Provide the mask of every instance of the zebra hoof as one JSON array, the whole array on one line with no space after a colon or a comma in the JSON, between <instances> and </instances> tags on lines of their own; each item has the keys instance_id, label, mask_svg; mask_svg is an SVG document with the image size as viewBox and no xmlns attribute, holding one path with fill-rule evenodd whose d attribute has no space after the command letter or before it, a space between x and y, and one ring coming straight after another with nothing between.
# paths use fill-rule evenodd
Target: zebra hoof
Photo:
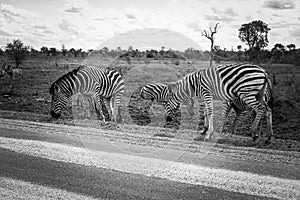
<instances>
[{"instance_id":1,"label":"zebra hoof","mask_svg":"<svg viewBox=\"0 0 300 200\"><path fill-rule=\"evenodd\" d=\"M256 135L252 137L253 141L255 142L258 138L259 136Z\"/></svg>"}]
</instances>

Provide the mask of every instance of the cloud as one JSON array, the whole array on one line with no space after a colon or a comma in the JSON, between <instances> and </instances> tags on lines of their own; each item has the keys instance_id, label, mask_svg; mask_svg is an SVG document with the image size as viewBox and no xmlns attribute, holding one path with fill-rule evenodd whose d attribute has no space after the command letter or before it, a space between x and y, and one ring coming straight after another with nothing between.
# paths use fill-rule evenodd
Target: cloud
<instances>
[{"instance_id":1,"label":"cloud","mask_svg":"<svg viewBox=\"0 0 300 200\"><path fill-rule=\"evenodd\" d=\"M224 14L228 16L234 17L238 16L238 14L234 12L232 8L228 8L228 9L224 11Z\"/></svg>"},{"instance_id":2,"label":"cloud","mask_svg":"<svg viewBox=\"0 0 300 200\"><path fill-rule=\"evenodd\" d=\"M273 14L272 15L272 16L277 17L282 17L282 15L275 13Z\"/></svg>"},{"instance_id":3,"label":"cloud","mask_svg":"<svg viewBox=\"0 0 300 200\"><path fill-rule=\"evenodd\" d=\"M32 27L35 29L48 29L46 26L42 25L36 25Z\"/></svg>"},{"instance_id":4,"label":"cloud","mask_svg":"<svg viewBox=\"0 0 300 200\"><path fill-rule=\"evenodd\" d=\"M187 23L187 27L191 28L193 31L197 32L201 32L202 31L200 23L196 21L189 23Z\"/></svg>"},{"instance_id":5,"label":"cloud","mask_svg":"<svg viewBox=\"0 0 300 200\"><path fill-rule=\"evenodd\" d=\"M296 29L295 29L290 32L291 36L295 37L299 39L300 39L300 28Z\"/></svg>"},{"instance_id":6,"label":"cloud","mask_svg":"<svg viewBox=\"0 0 300 200\"><path fill-rule=\"evenodd\" d=\"M4 17L9 21L21 21L23 19L28 18L32 18L36 17L36 14L29 12L26 10L18 8L16 8L9 4L1 4L0 9L1 12Z\"/></svg>"},{"instance_id":7,"label":"cloud","mask_svg":"<svg viewBox=\"0 0 300 200\"><path fill-rule=\"evenodd\" d=\"M67 1L64 7L64 11L68 13L73 13L71 14L79 13L81 14L82 12L86 10L86 11L91 9L91 8L87 0L67 0Z\"/></svg>"},{"instance_id":8,"label":"cloud","mask_svg":"<svg viewBox=\"0 0 300 200\"><path fill-rule=\"evenodd\" d=\"M273 28L281 28L279 29L294 27L292 26L297 26L300 24L296 23L288 23L285 21L280 21L278 22L270 23L270 27Z\"/></svg>"},{"instance_id":9,"label":"cloud","mask_svg":"<svg viewBox=\"0 0 300 200\"><path fill-rule=\"evenodd\" d=\"M206 16L204 17L208 20L217 21L233 21L237 19L235 18L239 15L238 14L234 12L232 8L229 8L224 11L218 9L214 7L212 7L213 14L204 15Z\"/></svg>"},{"instance_id":10,"label":"cloud","mask_svg":"<svg viewBox=\"0 0 300 200\"><path fill-rule=\"evenodd\" d=\"M75 29L77 29L76 27L66 20L64 19L63 21L58 24L59 28L68 34L78 36L81 34Z\"/></svg>"},{"instance_id":11,"label":"cloud","mask_svg":"<svg viewBox=\"0 0 300 200\"><path fill-rule=\"evenodd\" d=\"M54 32L50 30L46 30L44 31L43 32L43 33L48 34L53 34Z\"/></svg>"},{"instance_id":12,"label":"cloud","mask_svg":"<svg viewBox=\"0 0 300 200\"><path fill-rule=\"evenodd\" d=\"M0 36L11 36L13 35L4 31L0 30Z\"/></svg>"},{"instance_id":13,"label":"cloud","mask_svg":"<svg viewBox=\"0 0 300 200\"><path fill-rule=\"evenodd\" d=\"M73 7L65 9L65 12L72 13L78 13L82 11L82 8L78 8L71 6Z\"/></svg>"},{"instance_id":14,"label":"cloud","mask_svg":"<svg viewBox=\"0 0 300 200\"><path fill-rule=\"evenodd\" d=\"M291 0L269 0L265 2L264 7L277 10L284 9L294 9L295 7L295 5L293 1Z\"/></svg>"},{"instance_id":15,"label":"cloud","mask_svg":"<svg viewBox=\"0 0 300 200\"><path fill-rule=\"evenodd\" d=\"M136 18L133 14L129 13L127 13L126 16L128 19L136 19Z\"/></svg>"},{"instance_id":16,"label":"cloud","mask_svg":"<svg viewBox=\"0 0 300 200\"><path fill-rule=\"evenodd\" d=\"M102 18L93 18L93 20L98 21L103 21L112 20L116 20L119 18L115 17L104 17Z\"/></svg>"}]
</instances>

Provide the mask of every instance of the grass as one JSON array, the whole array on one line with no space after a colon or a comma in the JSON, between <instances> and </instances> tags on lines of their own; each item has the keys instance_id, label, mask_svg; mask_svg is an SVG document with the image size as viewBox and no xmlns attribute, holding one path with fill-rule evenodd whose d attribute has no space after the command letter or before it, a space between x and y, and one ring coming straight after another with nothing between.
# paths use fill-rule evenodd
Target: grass
<instances>
[{"instance_id":1,"label":"grass","mask_svg":"<svg viewBox=\"0 0 300 200\"><path fill-rule=\"evenodd\" d=\"M1 111L0 116L11 118L18 118L19 115L26 119L49 122L50 100L50 96L48 92L50 86L54 81L65 73L77 67L81 64L95 65L104 68L107 66L117 69L122 73L126 84L126 88L123 100L122 114L126 124L130 126L134 125L128 111L129 100L132 94L142 85L146 83L167 83L175 81L187 74L193 71L207 67L210 63L193 60L190 65L187 61L180 61L179 66L171 60L139 60L132 60L131 65L124 61L107 58L102 58L94 56L86 59L80 59L59 57L55 58L30 58L20 66L23 70L23 79L13 81L13 90L10 94L10 84L8 80L0 79L0 110L5 110L21 112L28 112L34 114L32 115L9 114ZM273 111L274 133L278 139L293 140L300 141L300 136L299 132L300 124L300 67L296 67L292 65L283 65L267 64L262 66L267 70L274 85L274 92L275 102ZM189 113L189 102L184 103L181 110L181 119L180 130L197 130L199 117L203 111L198 109L199 103L195 100L195 113ZM165 123L164 108L162 104L154 103L149 113L151 120L149 127L154 128L151 134L163 137L174 137L168 132L154 132L156 127L163 127ZM79 112L74 105L64 111L62 121L83 120L84 116L79 115ZM219 125L221 109L221 104L216 101L215 106L216 126ZM246 141L233 142L227 138L226 141L219 140L222 143L229 143L233 145L245 146L253 145ZM241 135L250 135L249 129L243 125ZM10 62L1 58L0 58L0 62ZM244 124L250 123L246 121Z\"/></svg>"}]
</instances>

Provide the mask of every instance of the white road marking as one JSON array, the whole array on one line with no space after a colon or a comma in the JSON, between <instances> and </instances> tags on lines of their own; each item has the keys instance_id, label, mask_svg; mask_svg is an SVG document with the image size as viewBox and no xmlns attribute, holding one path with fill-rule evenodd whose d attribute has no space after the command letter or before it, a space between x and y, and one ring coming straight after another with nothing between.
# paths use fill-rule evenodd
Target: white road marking
<instances>
[{"instance_id":1,"label":"white road marking","mask_svg":"<svg viewBox=\"0 0 300 200\"><path fill-rule=\"evenodd\" d=\"M235 171L224 169L218 169L194 165L151 158L145 158L134 155L128 155L124 154L90 150L83 148L60 144L38 141L7 138L0 137L0 147L8 149L16 152L49 159L59 161L111 169L148 176L163 178L170 180L192 184L213 187L229 191L275 198L282 199L300 199L300 180L292 180L240 171Z\"/></svg>"},{"instance_id":2,"label":"white road marking","mask_svg":"<svg viewBox=\"0 0 300 200\"><path fill-rule=\"evenodd\" d=\"M39 185L24 181L7 178L0 177L0 199L10 200L27 199L35 200L46 199L60 199L71 200L75 199L82 200L92 200L95 198L93 198L86 196L81 195L64 190L60 189L56 189Z\"/></svg>"}]
</instances>

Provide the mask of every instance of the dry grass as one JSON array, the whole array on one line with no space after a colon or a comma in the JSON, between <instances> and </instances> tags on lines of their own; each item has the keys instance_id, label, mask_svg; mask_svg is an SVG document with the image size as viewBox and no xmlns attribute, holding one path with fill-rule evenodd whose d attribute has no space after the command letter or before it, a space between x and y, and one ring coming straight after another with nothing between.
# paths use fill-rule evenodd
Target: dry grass
<instances>
[{"instance_id":1,"label":"dry grass","mask_svg":"<svg viewBox=\"0 0 300 200\"><path fill-rule=\"evenodd\" d=\"M50 108L50 95L47 93L51 83L68 71L72 70L82 64L94 65L105 68L107 66L120 70L124 77L126 84L126 89L123 101L122 113L126 124L132 125L134 124L128 112L128 107L131 94L137 90L140 86L146 83L167 83L175 81L187 74L197 69L202 69L208 66L209 62L192 61L190 65L187 61L180 61L179 65L170 60L139 60L132 60L131 65L121 60L115 60L108 58L90 57L84 60L69 58L52 58L48 59L40 58L33 58L28 60L21 66L24 78L13 82L14 88L12 93L8 95L9 89L9 82L0 78L0 109L21 112L29 112L41 117L32 118L38 121L48 121ZM275 74L277 84L274 86L275 94L274 123L274 131L277 138L286 139L291 139L300 141L300 136L298 133L300 126L300 99L300 69L293 66L281 65L266 65L265 67L269 73L273 82L273 74ZM198 109L199 105L195 100L195 113L191 114L188 109L188 103L183 104L181 112L181 119L180 130L196 130L198 126L199 117L203 111ZM153 128L161 127L165 124L164 109L162 105L155 102L150 112L151 123L148 125ZM64 111L63 116L63 120L81 119L74 109L69 108ZM218 126L221 105L216 103L215 108L216 126ZM234 145L248 146L253 144L240 142L230 142ZM160 136L169 136L169 133L156 133L152 131L153 135L157 134ZM245 128L241 134L249 134ZM8 117L8 115L2 113L0 116ZM12 116L17 118L17 114Z\"/></svg>"}]
</instances>

